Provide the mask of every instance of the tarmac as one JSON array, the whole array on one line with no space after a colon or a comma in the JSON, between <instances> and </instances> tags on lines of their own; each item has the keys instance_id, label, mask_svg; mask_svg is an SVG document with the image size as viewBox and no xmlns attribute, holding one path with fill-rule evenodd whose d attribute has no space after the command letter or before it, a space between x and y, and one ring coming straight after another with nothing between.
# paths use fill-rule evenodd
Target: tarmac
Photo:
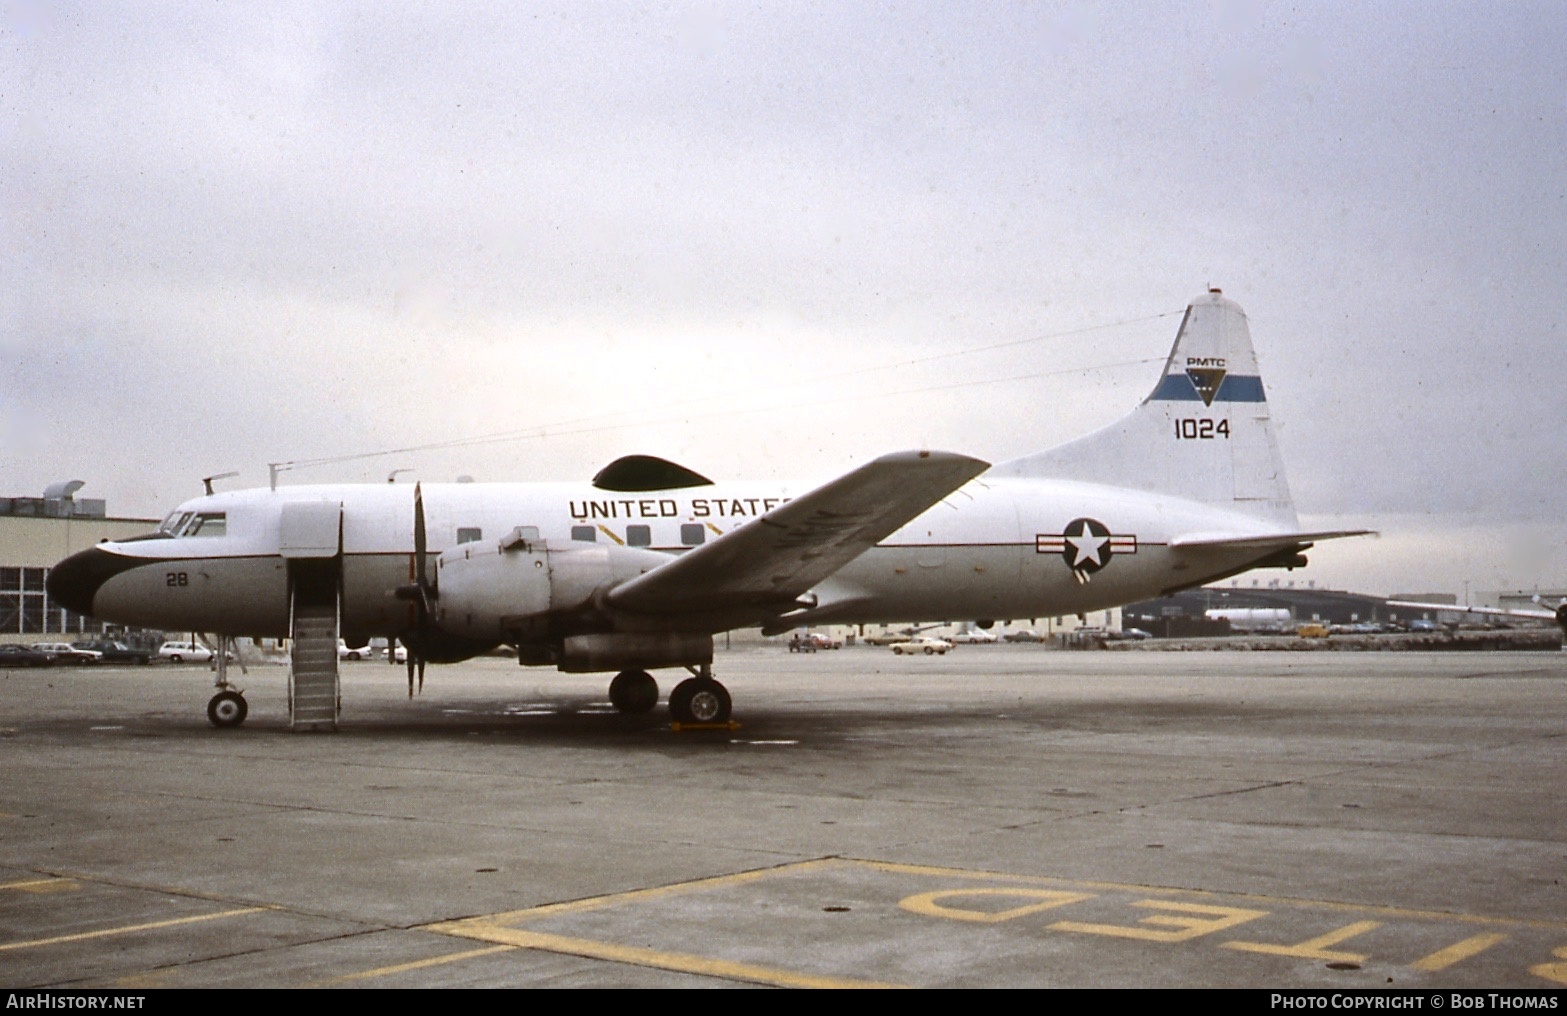
<instances>
[{"instance_id":1,"label":"tarmac","mask_svg":"<svg viewBox=\"0 0 1567 1016\"><path fill-rule=\"evenodd\" d=\"M607 675L564 675L492 657L429 670L423 694L409 700L403 670L380 662L344 663L338 733L291 733L283 669L263 666L240 678L251 708L243 728L216 730L204 715L212 677L203 666L13 670L0 678L0 987L108 989L298 987L1233 987L1558 989L1567 979L1567 654L1559 652L1239 653L1068 652L1027 645L961 647L945 657L899 657L871 647L792 655L781 646L720 651L714 669L734 695L737 730L672 730L665 713L622 717L607 705Z\"/></svg>"}]
</instances>

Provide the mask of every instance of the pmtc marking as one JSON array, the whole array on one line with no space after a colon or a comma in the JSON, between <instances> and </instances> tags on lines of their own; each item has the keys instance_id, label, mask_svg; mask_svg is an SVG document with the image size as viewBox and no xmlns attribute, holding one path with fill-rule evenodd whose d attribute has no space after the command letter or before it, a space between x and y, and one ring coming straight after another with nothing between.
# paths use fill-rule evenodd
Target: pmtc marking
<instances>
[{"instance_id":1,"label":"pmtc marking","mask_svg":"<svg viewBox=\"0 0 1567 1016\"><path fill-rule=\"evenodd\" d=\"M1226 367L1226 362L1225 358L1219 357L1186 357L1186 363L1187 367L1213 367L1222 368Z\"/></svg>"}]
</instances>

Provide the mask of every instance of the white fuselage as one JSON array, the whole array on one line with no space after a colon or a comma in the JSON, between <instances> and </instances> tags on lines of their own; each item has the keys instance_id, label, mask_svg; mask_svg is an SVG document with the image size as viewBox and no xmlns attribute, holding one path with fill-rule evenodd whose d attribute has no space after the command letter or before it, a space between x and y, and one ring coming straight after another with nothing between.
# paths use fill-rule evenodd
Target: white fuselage
<instances>
[{"instance_id":1,"label":"white fuselage","mask_svg":"<svg viewBox=\"0 0 1567 1016\"><path fill-rule=\"evenodd\" d=\"M800 624L1030 618L1079 613L1143 599L1243 569L1260 558L1255 548L1174 549L1168 544L1178 534L1209 531L1264 535L1279 527L1223 508L1129 489L1074 482L986 475L970 482L812 589L813 609L789 616ZM413 487L381 484L288 487L219 493L186 502L170 519L191 513L221 516L221 535L181 535L102 544L97 549L114 562L92 592L91 614L104 620L155 628L272 637L289 634L289 556L298 556L283 520L285 506L308 502L341 507L340 544L324 553L341 559L342 629L354 638L395 635L409 626L413 606L395 592L414 578ZM584 484L471 484L426 485L422 488L430 557L461 542L497 541L520 527L535 527L544 540L637 545L674 554L750 523L805 489L782 484L734 483L646 493L610 492ZM678 616L659 623L681 630Z\"/></svg>"}]
</instances>

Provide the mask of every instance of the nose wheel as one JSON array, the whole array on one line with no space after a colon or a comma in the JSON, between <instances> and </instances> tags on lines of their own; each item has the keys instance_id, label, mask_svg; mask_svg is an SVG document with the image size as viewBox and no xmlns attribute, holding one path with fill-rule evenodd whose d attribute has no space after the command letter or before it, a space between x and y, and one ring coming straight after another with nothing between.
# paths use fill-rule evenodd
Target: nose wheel
<instances>
[{"instance_id":1,"label":"nose wheel","mask_svg":"<svg viewBox=\"0 0 1567 1016\"><path fill-rule=\"evenodd\" d=\"M234 691L224 690L213 696L208 704L207 713L210 722L215 726L221 728L237 727L243 723L248 713L248 705L242 695Z\"/></svg>"}]
</instances>

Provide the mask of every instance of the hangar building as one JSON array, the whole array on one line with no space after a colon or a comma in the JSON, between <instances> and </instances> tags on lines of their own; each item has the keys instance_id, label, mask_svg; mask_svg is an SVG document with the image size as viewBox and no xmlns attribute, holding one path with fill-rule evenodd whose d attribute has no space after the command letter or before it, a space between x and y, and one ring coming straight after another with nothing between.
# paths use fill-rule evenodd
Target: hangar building
<instances>
[{"instance_id":1,"label":"hangar building","mask_svg":"<svg viewBox=\"0 0 1567 1016\"><path fill-rule=\"evenodd\" d=\"M157 527L158 520L108 517L104 500L75 498L74 493L84 485L79 479L51 485L41 497L0 497L0 641L34 641L45 636L95 634L104 631L104 625L50 602L44 585L49 569L64 558L108 538L116 540L148 533Z\"/></svg>"}]
</instances>

